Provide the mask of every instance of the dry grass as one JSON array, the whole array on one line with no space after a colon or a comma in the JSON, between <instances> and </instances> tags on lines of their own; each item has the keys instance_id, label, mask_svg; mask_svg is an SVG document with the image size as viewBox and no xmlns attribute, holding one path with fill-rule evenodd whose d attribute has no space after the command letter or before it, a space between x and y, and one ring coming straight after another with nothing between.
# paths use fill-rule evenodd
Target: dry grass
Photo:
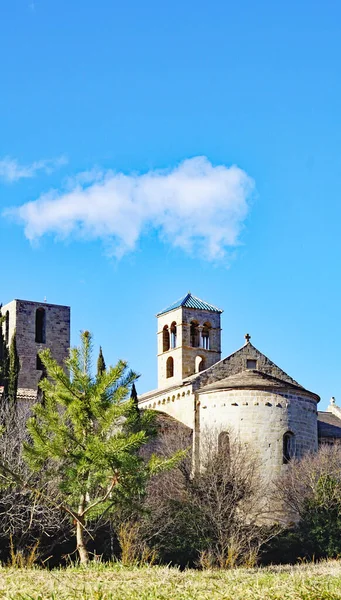
<instances>
[{"instance_id":1,"label":"dry grass","mask_svg":"<svg viewBox=\"0 0 341 600\"><path fill-rule=\"evenodd\" d=\"M105 565L97 564L85 569L73 568L62 570L47 571L36 568L26 569L0 568L0 599L45 600L171 600L327 600L341 599L341 561L330 561L311 565L274 567L258 569L235 569L228 571L208 571L202 572L191 570L181 572L176 569L161 567L125 568L120 565Z\"/></svg>"}]
</instances>

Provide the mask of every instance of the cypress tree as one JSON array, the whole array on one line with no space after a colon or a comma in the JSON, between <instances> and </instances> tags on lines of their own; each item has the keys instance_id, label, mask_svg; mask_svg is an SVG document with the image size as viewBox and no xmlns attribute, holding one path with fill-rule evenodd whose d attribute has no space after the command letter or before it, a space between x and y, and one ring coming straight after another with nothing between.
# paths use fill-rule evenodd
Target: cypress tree
<instances>
[{"instance_id":1,"label":"cypress tree","mask_svg":"<svg viewBox=\"0 0 341 600\"><path fill-rule=\"evenodd\" d=\"M7 345L3 333L3 329L2 325L5 320L5 316L2 315L1 312L2 305L0 305L0 386L3 386L4 390L3 391L3 397L7 399L8 393L8 388L9 366L9 354Z\"/></svg>"},{"instance_id":2,"label":"cypress tree","mask_svg":"<svg viewBox=\"0 0 341 600\"><path fill-rule=\"evenodd\" d=\"M9 362L8 385L8 399L13 403L16 401L17 395L18 379L20 367L19 357L18 356L16 342L16 331L14 331L11 341L9 352Z\"/></svg>"},{"instance_id":3,"label":"cypress tree","mask_svg":"<svg viewBox=\"0 0 341 600\"><path fill-rule=\"evenodd\" d=\"M131 399L132 399L135 406L138 407L138 398L135 383L133 383L131 391Z\"/></svg>"},{"instance_id":4,"label":"cypress tree","mask_svg":"<svg viewBox=\"0 0 341 600\"><path fill-rule=\"evenodd\" d=\"M123 426L123 430L127 433L138 433L143 427L145 410L140 410L138 403L138 397L136 389L135 383L133 383L131 388L131 392L129 401L130 409L129 414L126 415L125 422ZM148 409L147 413L154 414L154 419L151 419L148 426L144 425L145 431L147 432L151 439L156 437L158 433L158 429L154 411L149 411Z\"/></svg>"},{"instance_id":5,"label":"cypress tree","mask_svg":"<svg viewBox=\"0 0 341 600\"><path fill-rule=\"evenodd\" d=\"M137 417L141 416L140 415L140 411L138 405L138 397L135 385L135 383L133 383L131 391L131 400Z\"/></svg>"},{"instance_id":6,"label":"cypress tree","mask_svg":"<svg viewBox=\"0 0 341 600\"><path fill-rule=\"evenodd\" d=\"M106 370L106 366L102 350L102 347L100 346L99 354L97 362L97 376L99 377L104 374Z\"/></svg>"},{"instance_id":7,"label":"cypress tree","mask_svg":"<svg viewBox=\"0 0 341 600\"><path fill-rule=\"evenodd\" d=\"M130 419L130 421L128 421L128 426L132 426L134 430L138 430L138 429L140 425L140 411L138 405L138 398L135 383L133 383L131 390L130 400L132 408Z\"/></svg>"},{"instance_id":8,"label":"cypress tree","mask_svg":"<svg viewBox=\"0 0 341 600\"><path fill-rule=\"evenodd\" d=\"M3 334L3 328L2 326L5 319L5 317L1 314L2 304L0 304L0 383L1 387L3 384L4 372L3 374L4 363L3 365L4 358L4 354L5 342Z\"/></svg>"}]
</instances>

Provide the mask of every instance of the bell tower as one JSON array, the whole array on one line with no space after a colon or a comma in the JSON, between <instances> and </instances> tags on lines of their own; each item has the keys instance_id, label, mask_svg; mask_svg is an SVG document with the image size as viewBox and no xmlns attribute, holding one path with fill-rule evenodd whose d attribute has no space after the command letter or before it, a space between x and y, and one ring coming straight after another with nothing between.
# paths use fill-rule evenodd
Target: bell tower
<instances>
[{"instance_id":1,"label":"bell tower","mask_svg":"<svg viewBox=\"0 0 341 600\"><path fill-rule=\"evenodd\" d=\"M194 296L189 292L188 294L157 314L158 328L157 332L158 344L158 388L160 389L181 383L184 379L213 365L221 359L221 331L220 318L222 310Z\"/></svg>"}]
</instances>

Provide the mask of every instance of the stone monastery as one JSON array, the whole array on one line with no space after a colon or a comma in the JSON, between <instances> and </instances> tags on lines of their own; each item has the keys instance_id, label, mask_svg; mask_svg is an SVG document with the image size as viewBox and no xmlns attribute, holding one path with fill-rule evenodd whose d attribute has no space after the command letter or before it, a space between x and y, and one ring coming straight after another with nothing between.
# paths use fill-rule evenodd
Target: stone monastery
<instances>
[{"instance_id":1,"label":"stone monastery","mask_svg":"<svg viewBox=\"0 0 341 600\"><path fill-rule=\"evenodd\" d=\"M218 447L221 443L225 449L231 435L238 436L239 441L256 444L265 470L271 477L275 476L292 457L316 450L319 443L341 443L341 411L333 398L326 412L317 412L318 395L304 388L263 354L251 343L249 334L245 336L245 344L228 357L221 358L221 310L189 293L157 314L158 388L140 396L139 408L150 408L161 412L192 434L194 462L200 464L204 432L213 431ZM15 330L20 369L18 388L18 400L33 401L37 399L37 387L42 374L42 366L37 352L48 346L60 364L67 355L70 344L70 307L19 300L14 300L2 308L5 341L9 343Z\"/></svg>"}]
</instances>

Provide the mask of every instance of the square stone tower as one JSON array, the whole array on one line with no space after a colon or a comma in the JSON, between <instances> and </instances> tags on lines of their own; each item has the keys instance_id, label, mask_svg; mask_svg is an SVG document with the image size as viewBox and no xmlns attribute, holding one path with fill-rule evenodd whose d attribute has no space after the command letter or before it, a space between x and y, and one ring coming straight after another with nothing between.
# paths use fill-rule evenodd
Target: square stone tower
<instances>
[{"instance_id":1,"label":"square stone tower","mask_svg":"<svg viewBox=\"0 0 341 600\"><path fill-rule=\"evenodd\" d=\"M179 383L186 378L213 365L221 359L221 335L220 316L223 311L216 307L188 293L188 294L157 314L158 326L157 336L158 340L158 388L161 389Z\"/></svg>"},{"instance_id":2,"label":"square stone tower","mask_svg":"<svg viewBox=\"0 0 341 600\"><path fill-rule=\"evenodd\" d=\"M70 308L65 306L21 300L16 299L1 308L1 312L4 317L3 330L6 342L9 346L14 333L16 331L16 343L20 366L18 385L18 398L30 398L35 399L37 395L38 385L42 375L43 366L38 356L38 352L49 347L54 358L62 365L64 360L68 355L70 344Z\"/></svg>"}]
</instances>

